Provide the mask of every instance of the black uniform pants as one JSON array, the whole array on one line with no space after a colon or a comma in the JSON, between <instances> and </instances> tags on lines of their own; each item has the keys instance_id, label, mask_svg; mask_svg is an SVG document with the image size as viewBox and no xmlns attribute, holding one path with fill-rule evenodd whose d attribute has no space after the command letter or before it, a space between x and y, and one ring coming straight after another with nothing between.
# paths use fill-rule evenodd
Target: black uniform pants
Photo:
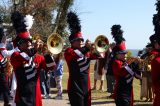
<instances>
[{"instance_id":1,"label":"black uniform pants","mask_svg":"<svg viewBox=\"0 0 160 106\"><path fill-rule=\"evenodd\" d=\"M130 99L128 98L129 99L125 98L118 98L114 100L116 101L115 102L116 106L130 106Z\"/></svg>"},{"instance_id":2,"label":"black uniform pants","mask_svg":"<svg viewBox=\"0 0 160 106\"><path fill-rule=\"evenodd\" d=\"M77 92L69 92L68 95L71 106L87 106L88 95L87 94L85 95L82 94Z\"/></svg>"},{"instance_id":3,"label":"black uniform pants","mask_svg":"<svg viewBox=\"0 0 160 106\"><path fill-rule=\"evenodd\" d=\"M4 104L8 104L9 102L9 89L6 77L4 73L0 73L0 93L3 94L4 102Z\"/></svg>"}]
</instances>

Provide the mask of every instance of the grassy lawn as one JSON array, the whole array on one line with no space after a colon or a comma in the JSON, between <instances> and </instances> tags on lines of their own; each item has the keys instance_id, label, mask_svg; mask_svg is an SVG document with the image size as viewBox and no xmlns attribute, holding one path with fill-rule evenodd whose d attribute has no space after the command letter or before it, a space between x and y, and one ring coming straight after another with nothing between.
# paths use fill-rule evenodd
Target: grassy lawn
<instances>
[{"instance_id":1,"label":"grassy lawn","mask_svg":"<svg viewBox=\"0 0 160 106\"><path fill-rule=\"evenodd\" d=\"M133 88L134 86L134 97L135 103L134 101L135 106L151 106L152 102L144 102L144 99L142 102L140 99L140 81L136 79L134 79ZM109 94L105 91L105 92L101 92L98 90L93 90L92 93L92 100L98 101L106 103L107 102L114 102L113 99L107 99L107 96L111 95ZM64 66L63 84L63 88L65 92L67 88L68 74L68 69L66 63ZM90 76L91 82L91 88L93 85L93 78L94 80L93 75L93 68L94 64L93 63L89 66L91 66L90 69L91 73L90 74L91 78ZM106 81L105 79L104 85L104 89L106 90ZM98 87L99 81L98 83L97 81L97 89Z\"/></svg>"}]
</instances>

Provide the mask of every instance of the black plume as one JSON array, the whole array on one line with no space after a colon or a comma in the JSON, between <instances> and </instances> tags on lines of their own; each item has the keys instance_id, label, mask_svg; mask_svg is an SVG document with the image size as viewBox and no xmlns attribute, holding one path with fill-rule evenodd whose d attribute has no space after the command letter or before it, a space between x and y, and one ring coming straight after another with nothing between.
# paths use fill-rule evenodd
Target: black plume
<instances>
[{"instance_id":1,"label":"black plume","mask_svg":"<svg viewBox=\"0 0 160 106\"><path fill-rule=\"evenodd\" d=\"M146 48L152 47L152 45L149 41L146 46Z\"/></svg>"},{"instance_id":2,"label":"black plume","mask_svg":"<svg viewBox=\"0 0 160 106\"><path fill-rule=\"evenodd\" d=\"M158 2L154 5L158 6L156 7L156 11L158 11L159 13L160 9L160 1L158 0L156 1Z\"/></svg>"},{"instance_id":3,"label":"black plume","mask_svg":"<svg viewBox=\"0 0 160 106\"><path fill-rule=\"evenodd\" d=\"M154 5L156 5L156 9L157 13L153 15L153 22L155 34L157 37L157 35L160 36L160 1L158 0L156 1L158 2Z\"/></svg>"},{"instance_id":4,"label":"black plume","mask_svg":"<svg viewBox=\"0 0 160 106\"><path fill-rule=\"evenodd\" d=\"M158 28L157 29L158 24L157 26L158 20L157 20L158 18L157 14L154 14L153 17L153 22L152 20L154 27L154 31L157 32Z\"/></svg>"},{"instance_id":5,"label":"black plume","mask_svg":"<svg viewBox=\"0 0 160 106\"><path fill-rule=\"evenodd\" d=\"M125 39L123 37L123 31L121 30L121 26L119 25L113 25L111 29L111 33L116 43L119 44L123 41L125 41Z\"/></svg>"},{"instance_id":6,"label":"black plume","mask_svg":"<svg viewBox=\"0 0 160 106\"><path fill-rule=\"evenodd\" d=\"M79 32L81 32L81 28L80 21L76 13L72 12L69 12L67 16L67 21L69 25L70 33L71 31L71 36Z\"/></svg>"},{"instance_id":7,"label":"black plume","mask_svg":"<svg viewBox=\"0 0 160 106\"><path fill-rule=\"evenodd\" d=\"M24 23L25 21L24 20L24 16L20 13L18 11L14 12L13 12L11 16L11 19L13 26L15 29L18 35L19 32L23 32L27 31L26 26Z\"/></svg>"}]
</instances>

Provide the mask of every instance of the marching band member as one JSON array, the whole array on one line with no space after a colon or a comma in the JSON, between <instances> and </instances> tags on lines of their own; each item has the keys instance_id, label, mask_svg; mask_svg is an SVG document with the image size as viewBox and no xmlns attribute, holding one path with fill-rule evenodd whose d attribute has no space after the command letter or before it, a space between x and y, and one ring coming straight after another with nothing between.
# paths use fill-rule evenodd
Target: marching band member
<instances>
[{"instance_id":1,"label":"marching band member","mask_svg":"<svg viewBox=\"0 0 160 106\"><path fill-rule=\"evenodd\" d=\"M151 69L150 64L151 66L150 58L152 50L151 44L148 44L144 50L142 51L141 51L138 53L142 52L140 58L143 59L140 64L140 72L142 73L141 77L142 76L141 84L140 99L142 100L144 96L146 99L145 101L148 102L146 101L152 102L153 97L152 88L151 72ZM144 54L143 52L144 51Z\"/></svg>"},{"instance_id":2,"label":"marching band member","mask_svg":"<svg viewBox=\"0 0 160 106\"><path fill-rule=\"evenodd\" d=\"M112 48L110 48L111 52L108 58L108 70L107 71L109 75L110 73L110 76L115 76L112 74L114 74L113 71L112 64L116 56L115 57L115 52L114 52L116 47L120 45L124 45L124 46L126 49L125 44L125 38L123 36L123 30L121 30L121 25L113 25L111 28L111 33L113 40L114 38L114 43L112 43L110 47ZM115 78L113 77L111 77L111 80L106 82L110 82L106 85L110 85L114 86L115 82ZM114 94L110 95L111 96ZM113 91L112 93L114 93ZM109 84L110 83L112 84Z\"/></svg>"},{"instance_id":3,"label":"marching band member","mask_svg":"<svg viewBox=\"0 0 160 106\"><path fill-rule=\"evenodd\" d=\"M153 22L155 34L149 37L151 38L149 38L150 40L154 50L153 51L152 53L153 57L151 63L151 72L152 80L152 84L154 95L154 99L153 106L160 106L160 99L159 101L160 97L160 24L159 26L160 20L160 1L158 0L157 1L156 5L155 3L156 6L157 14L154 14L153 17Z\"/></svg>"},{"instance_id":4,"label":"marching band member","mask_svg":"<svg viewBox=\"0 0 160 106\"><path fill-rule=\"evenodd\" d=\"M11 62L9 60L11 55L16 51L19 51L18 47L14 48L11 50L7 50L6 44L7 46L6 42L7 44L6 36L4 32L4 29L2 28L0 28L1 41L0 44L0 52L3 57L6 61L6 64L11 64L7 62ZM15 91L16 87L16 83L15 82L16 80L14 76L14 72L12 72L12 81L13 81L11 85L11 95L13 98L12 106L15 106L14 103L15 105L14 100L15 93L16 89ZM7 85L6 91L7 89L8 91L9 93L9 89ZM4 71L8 71L8 72L12 70L6 70ZM9 94L8 92L7 95ZM8 98L9 100L9 95Z\"/></svg>"},{"instance_id":5,"label":"marching band member","mask_svg":"<svg viewBox=\"0 0 160 106\"><path fill-rule=\"evenodd\" d=\"M9 103L9 89L7 79L6 71L8 71L7 68L7 61L8 63L7 57L9 53L7 51L4 46L4 43L2 42L6 42L6 39L3 28L0 28L0 91L3 95L4 101L4 106L11 106ZM6 52L4 52L5 50ZM11 51L10 53L12 53ZM4 54L6 53L6 55Z\"/></svg>"},{"instance_id":6,"label":"marching band member","mask_svg":"<svg viewBox=\"0 0 160 106\"><path fill-rule=\"evenodd\" d=\"M107 65L106 64L107 68L106 78L107 82L107 92L111 93L112 94L108 97L111 98L112 98L113 94L114 96L113 92L114 94L113 89L115 84L115 80L113 71L112 64L115 58L115 55L114 50L116 46L121 44L121 43L125 44L125 40L122 35L123 32L120 28L122 27L119 25L113 25L111 28L111 34L115 42L111 44L109 50L110 48L110 53L108 54Z\"/></svg>"},{"instance_id":7,"label":"marching band member","mask_svg":"<svg viewBox=\"0 0 160 106\"><path fill-rule=\"evenodd\" d=\"M71 35L69 36L69 40L71 44L71 47L66 49L64 54L68 67L69 71L68 88L68 93L69 99L71 106L91 106L91 98L90 79L90 68L89 70L90 64L90 60L97 57L95 56L90 53L91 42L88 39L86 42L84 47L83 44L84 40L80 31L81 31L81 27L79 21L79 20L76 14L72 12L69 12L67 18L68 17L67 22L68 20L70 31L71 29Z\"/></svg>"},{"instance_id":8,"label":"marching band member","mask_svg":"<svg viewBox=\"0 0 160 106\"><path fill-rule=\"evenodd\" d=\"M49 69L49 68L53 68L54 66L47 67L46 64L46 62L43 56L38 54L36 50L37 50L38 45L32 45L32 40L29 32L26 28L26 26L24 23L24 17L19 13L17 12L12 14L12 18L13 24L16 30L17 34L16 41L18 42L16 43L20 51L17 51L12 54L10 59L14 70L17 82L17 86L15 100L16 106L42 106L41 94L40 89L40 69L50 70ZM17 18L19 18L19 20L14 20Z\"/></svg>"},{"instance_id":9,"label":"marching band member","mask_svg":"<svg viewBox=\"0 0 160 106\"><path fill-rule=\"evenodd\" d=\"M151 42L153 46L154 50L152 53L153 56L154 54L154 57L151 62L151 70L152 84L154 95L155 95L154 98L153 106L159 106L160 104L160 100L159 102L160 96L160 78L159 80L160 76L159 78L160 74L160 66L159 68L160 64L160 51L159 53L160 49L160 37L155 35L153 35L154 37L155 38L151 40L154 40L152 41Z\"/></svg>"},{"instance_id":10,"label":"marching band member","mask_svg":"<svg viewBox=\"0 0 160 106\"><path fill-rule=\"evenodd\" d=\"M117 106L133 106L133 96L132 85L133 79L135 75L134 71L133 71L125 61L125 55L127 52L125 49L124 45L121 45L116 47L114 53L115 51L115 57L116 55L115 59L112 64L113 71L116 81L114 92L114 97L116 105Z\"/></svg>"},{"instance_id":11,"label":"marching band member","mask_svg":"<svg viewBox=\"0 0 160 106\"><path fill-rule=\"evenodd\" d=\"M137 75L130 67L126 62L125 57L126 53L127 53L126 49L125 40L123 37L123 32L120 28L122 27L119 25L113 25L111 29L112 29L112 34L114 39L116 43L116 45L113 49L114 54L115 58L113 61L112 66L112 68L116 81L115 85L113 98L115 99L116 106L133 106L133 89L132 84L134 76L138 76Z\"/></svg>"}]
</instances>

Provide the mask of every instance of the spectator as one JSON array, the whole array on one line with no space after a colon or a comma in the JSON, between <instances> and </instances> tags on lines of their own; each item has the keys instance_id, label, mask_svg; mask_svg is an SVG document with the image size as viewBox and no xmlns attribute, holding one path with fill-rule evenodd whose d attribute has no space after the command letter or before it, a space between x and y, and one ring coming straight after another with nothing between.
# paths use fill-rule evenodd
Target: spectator
<instances>
[{"instance_id":1,"label":"spectator","mask_svg":"<svg viewBox=\"0 0 160 106\"><path fill-rule=\"evenodd\" d=\"M56 86L58 90L57 95L55 98L56 99L62 99L62 83L63 69L64 60L63 59L63 54L61 53L57 55L55 59L56 67L54 71L54 75L56 83Z\"/></svg>"}]
</instances>

